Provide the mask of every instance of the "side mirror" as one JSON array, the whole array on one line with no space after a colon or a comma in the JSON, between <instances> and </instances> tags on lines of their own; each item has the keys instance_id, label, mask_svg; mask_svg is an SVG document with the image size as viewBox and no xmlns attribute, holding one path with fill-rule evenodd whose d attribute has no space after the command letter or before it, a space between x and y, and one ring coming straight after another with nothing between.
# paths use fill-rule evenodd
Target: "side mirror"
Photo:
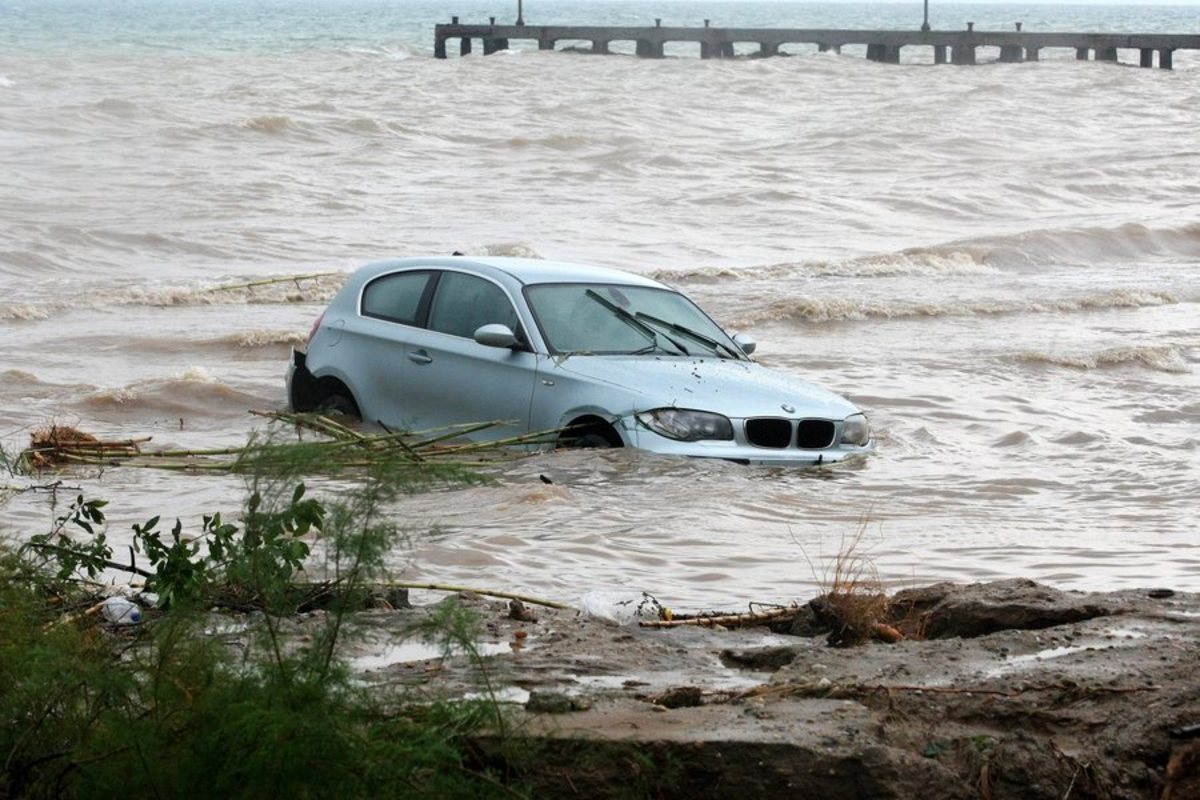
<instances>
[{"instance_id":1,"label":"side mirror","mask_svg":"<svg viewBox=\"0 0 1200 800\"><path fill-rule=\"evenodd\" d=\"M475 332L473 337L476 342L484 346L500 348L511 348L518 342L514 333L508 326L497 323L482 325Z\"/></svg>"},{"instance_id":2,"label":"side mirror","mask_svg":"<svg viewBox=\"0 0 1200 800\"><path fill-rule=\"evenodd\" d=\"M750 355L755 352L757 345L756 340L748 335L739 333L732 337L734 342L746 355Z\"/></svg>"}]
</instances>

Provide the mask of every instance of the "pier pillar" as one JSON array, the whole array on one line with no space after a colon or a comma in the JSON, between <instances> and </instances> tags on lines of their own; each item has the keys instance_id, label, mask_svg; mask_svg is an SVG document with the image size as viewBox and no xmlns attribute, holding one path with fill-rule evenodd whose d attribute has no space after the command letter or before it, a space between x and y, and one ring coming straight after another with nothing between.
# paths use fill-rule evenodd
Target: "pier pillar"
<instances>
[{"instance_id":1,"label":"pier pillar","mask_svg":"<svg viewBox=\"0 0 1200 800\"><path fill-rule=\"evenodd\" d=\"M1153 68L1153 57L1154 52L1153 48L1140 48L1140 66L1144 68Z\"/></svg>"},{"instance_id":2,"label":"pier pillar","mask_svg":"<svg viewBox=\"0 0 1200 800\"><path fill-rule=\"evenodd\" d=\"M442 59L447 59L446 44L446 40L442 37L437 37L435 40L435 53L434 51L435 58Z\"/></svg>"},{"instance_id":3,"label":"pier pillar","mask_svg":"<svg viewBox=\"0 0 1200 800\"><path fill-rule=\"evenodd\" d=\"M956 65L972 65L976 64L975 44L959 44L952 47L952 63Z\"/></svg>"},{"instance_id":4,"label":"pier pillar","mask_svg":"<svg viewBox=\"0 0 1200 800\"><path fill-rule=\"evenodd\" d=\"M866 58L871 61L880 62L884 61L885 57L886 47L884 44L868 44L867 49Z\"/></svg>"},{"instance_id":5,"label":"pier pillar","mask_svg":"<svg viewBox=\"0 0 1200 800\"><path fill-rule=\"evenodd\" d=\"M1023 59L1023 48L1015 45L1001 45L999 60L1002 63L1020 63Z\"/></svg>"},{"instance_id":6,"label":"pier pillar","mask_svg":"<svg viewBox=\"0 0 1200 800\"><path fill-rule=\"evenodd\" d=\"M944 45L934 45L934 64L939 65L948 63L948 46Z\"/></svg>"},{"instance_id":7,"label":"pier pillar","mask_svg":"<svg viewBox=\"0 0 1200 800\"><path fill-rule=\"evenodd\" d=\"M1040 60L1040 48L1036 47L1025 47L1024 60L1028 62L1036 62Z\"/></svg>"},{"instance_id":8,"label":"pier pillar","mask_svg":"<svg viewBox=\"0 0 1200 800\"><path fill-rule=\"evenodd\" d=\"M663 58L663 44L660 42L654 42L646 40L637 40L636 49L636 53L638 57L647 58Z\"/></svg>"},{"instance_id":9,"label":"pier pillar","mask_svg":"<svg viewBox=\"0 0 1200 800\"><path fill-rule=\"evenodd\" d=\"M509 43L506 38L483 38L483 49L484 55L490 55L502 50L508 49Z\"/></svg>"},{"instance_id":10,"label":"pier pillar","mask_svg":"<svg viewBox=\"0 0 1200 800\"><path fill-rule=\"evenodd\" d=\"M759 57L765 58L778 56L779 52L779 43L774 43L762 42L760 45Z\"/></svg>"},{"instance_id":11,"label":"pier pillar","mask_svg":"<svg viewBox=\"0 0 1200 800\"><path fill-rule=\"evenodd\" d=\"M734 46L732 42L724 42L719 45L719 57L723 59L730 59L734 58ZM661 56L661 45L659 55Z\"/></svg>"},{"instance_id":12,"label":"pier pillar","mask_svg":"<svg viewBox=\"0 0 1200 800\"><path fill-rule=\"evenodd\" d=\"M1117 48L1111 47L1106 47L1104 48L1097 48L1096 53L1096 60L1099 61L1116 62L1118 58Z\"/></svg>"},{"instance_id":13,"label":"pier pillar","mask_svg":"<svg viewBox=\"0 0 1200 800\"><path fill-rule=\"evenodd\" d=\"M702 60L707 60L716 57L715 46L711 45L707 42L701 40L700 45L700 56Z\"/></svg>"},{"instance_id":14,"label":"pier pillar","mask_svg":"<svg viewBox=\"0 0 1200 800\"><path fill-rule=\"evenodd\" d=\"M832 49L831 45L825 42L819 42L818 45L818 52L828 52Z\"/></svg>"},{"instance_id":15,"label":"pier pillar","mask_svg":"<svg viewBox=\"0 0 1200 800\"><path fill-rule=\"evenodd\" d=\"M610 54L610 42L607 40L593 40L592 45L592 52L598 54Z\"/></svg>"},{"instance_id":16,"label":"pier pillar","mask_svg":"<svg viewBox=\"0 0 1200 800\"><path fill-rule=\"evenodd\" d=\"M555 50L555 40L547 38L539 38L538 43L539 50Z\"/></svg>"},{"instance_id":17,"label":"pier pillar","mask_svg":"<svg viewBox=\"0 0 1200 800\"><path fill-rule=\"evenodd\" d=\"M1076 59L1085 61L1089 59L1089 49L1085 47L1076 47Z\"/></svg>"},{"instance_id":18,"label":"pier pillar","mask_svg":"<svg viewBox=\"0 0 1200 800\"><path fill-rule=\"evenodd\" d=\"M1168 70L1173 69L1173 49L1167 48L1159 48L1159 68Z\"/></svg>"},{"instance_id":19,"label":"pier pillar","mask_svg":"<svg viewBox=\"0 0 1200 800\"><path fill-rule=\"evenodd\" d=\"M900 63L900 54L901 46L897 45L885 45L883 53L883 63L898 64Z\"/></svg>"},{"instance_id":20,"label":"pier pillar","mask_svg":"<svg viewBox=\"0 0 1200 800\"><path fill-rule=\"evenodd\" d=\"M472 40L468 37L462 37L460 40L460 55L463 56L469 55L472 51Z\"/></svg>"}]
</instances>

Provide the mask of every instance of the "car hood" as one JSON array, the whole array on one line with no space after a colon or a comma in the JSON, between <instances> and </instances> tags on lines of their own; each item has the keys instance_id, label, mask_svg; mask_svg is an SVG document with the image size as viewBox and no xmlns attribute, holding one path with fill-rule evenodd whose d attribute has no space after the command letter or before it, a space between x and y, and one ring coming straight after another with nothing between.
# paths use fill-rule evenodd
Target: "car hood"
<instances>
[{"instance_id":1,"label":"car hood","mask_svg":"<svg viewBox=\"0 0 1200 800\"><path fill-rule=\"evenodd\" d=\"M555 358L550 371L561 371L574 377L618 387L644 398L643 411L662 406L714 411L735 418L770 416L801 418L811 417L841 420L859 410L848 400L828 390L794 377L768 369L754 362L727 359L660 356L575 356Z\"/></svg>"}]
</instances>

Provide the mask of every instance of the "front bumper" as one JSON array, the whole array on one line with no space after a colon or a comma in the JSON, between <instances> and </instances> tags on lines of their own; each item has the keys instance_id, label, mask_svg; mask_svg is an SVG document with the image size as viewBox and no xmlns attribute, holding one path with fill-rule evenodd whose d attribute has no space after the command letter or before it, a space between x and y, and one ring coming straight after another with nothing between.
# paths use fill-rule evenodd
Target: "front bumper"
<instances>
[{"instance_id":1,"label":"front bumper","mask_svg":"<svg viewBox=\"0 0 1200 800\"><path fill-rule=\"evenodd\" d=\"M745 464L775 466L814 466L840 462L850 458L864 456L874 451L876 444L874 438L864 447L839 444L836 439L834 445L819 449L808 449L792 446L779 448L755 446L745 440L744 420L732 419L735 439L723 441L706 440L687 442L667 438L638 423L634 417L627 417L620 422L630 446L661 454L723 459ZM840 438L840 425L837 432Z\"/></svg>"}]
</instances>

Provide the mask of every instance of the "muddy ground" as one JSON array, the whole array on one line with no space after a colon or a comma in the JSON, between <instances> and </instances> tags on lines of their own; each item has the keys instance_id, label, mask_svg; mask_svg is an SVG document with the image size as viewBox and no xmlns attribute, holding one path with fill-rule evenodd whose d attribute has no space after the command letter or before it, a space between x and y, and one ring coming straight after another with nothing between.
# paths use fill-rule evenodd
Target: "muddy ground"
<instances>
[{"instance_id":1,"label":"muddy ground","mask_svg":"<svg viewBox=\"0 0 1200 800\"><path fill-rule=\"evenodd\" d=\"M732 630L693 628L654 629L615 624L569 612L530 607L535 619L514 619L508 602L463 597L484 618L488 675L512 710L513 728L552 756L531 776L540 797L841 798L1006 799L1161 798L1165 800L1200 800L1200 595L1160 589L1097 594L1063 593L1026 580L967 585L942 584L901 593L892 599L929 639L835 647L810 610L788 624ZM364 614L356 666L370 682L405 685L430 696L460 697L484 691L479 670L461 655L443 659L417 644L399 644L403 629L432 610L416 609Z\"/></svg>"}]
</instances>

